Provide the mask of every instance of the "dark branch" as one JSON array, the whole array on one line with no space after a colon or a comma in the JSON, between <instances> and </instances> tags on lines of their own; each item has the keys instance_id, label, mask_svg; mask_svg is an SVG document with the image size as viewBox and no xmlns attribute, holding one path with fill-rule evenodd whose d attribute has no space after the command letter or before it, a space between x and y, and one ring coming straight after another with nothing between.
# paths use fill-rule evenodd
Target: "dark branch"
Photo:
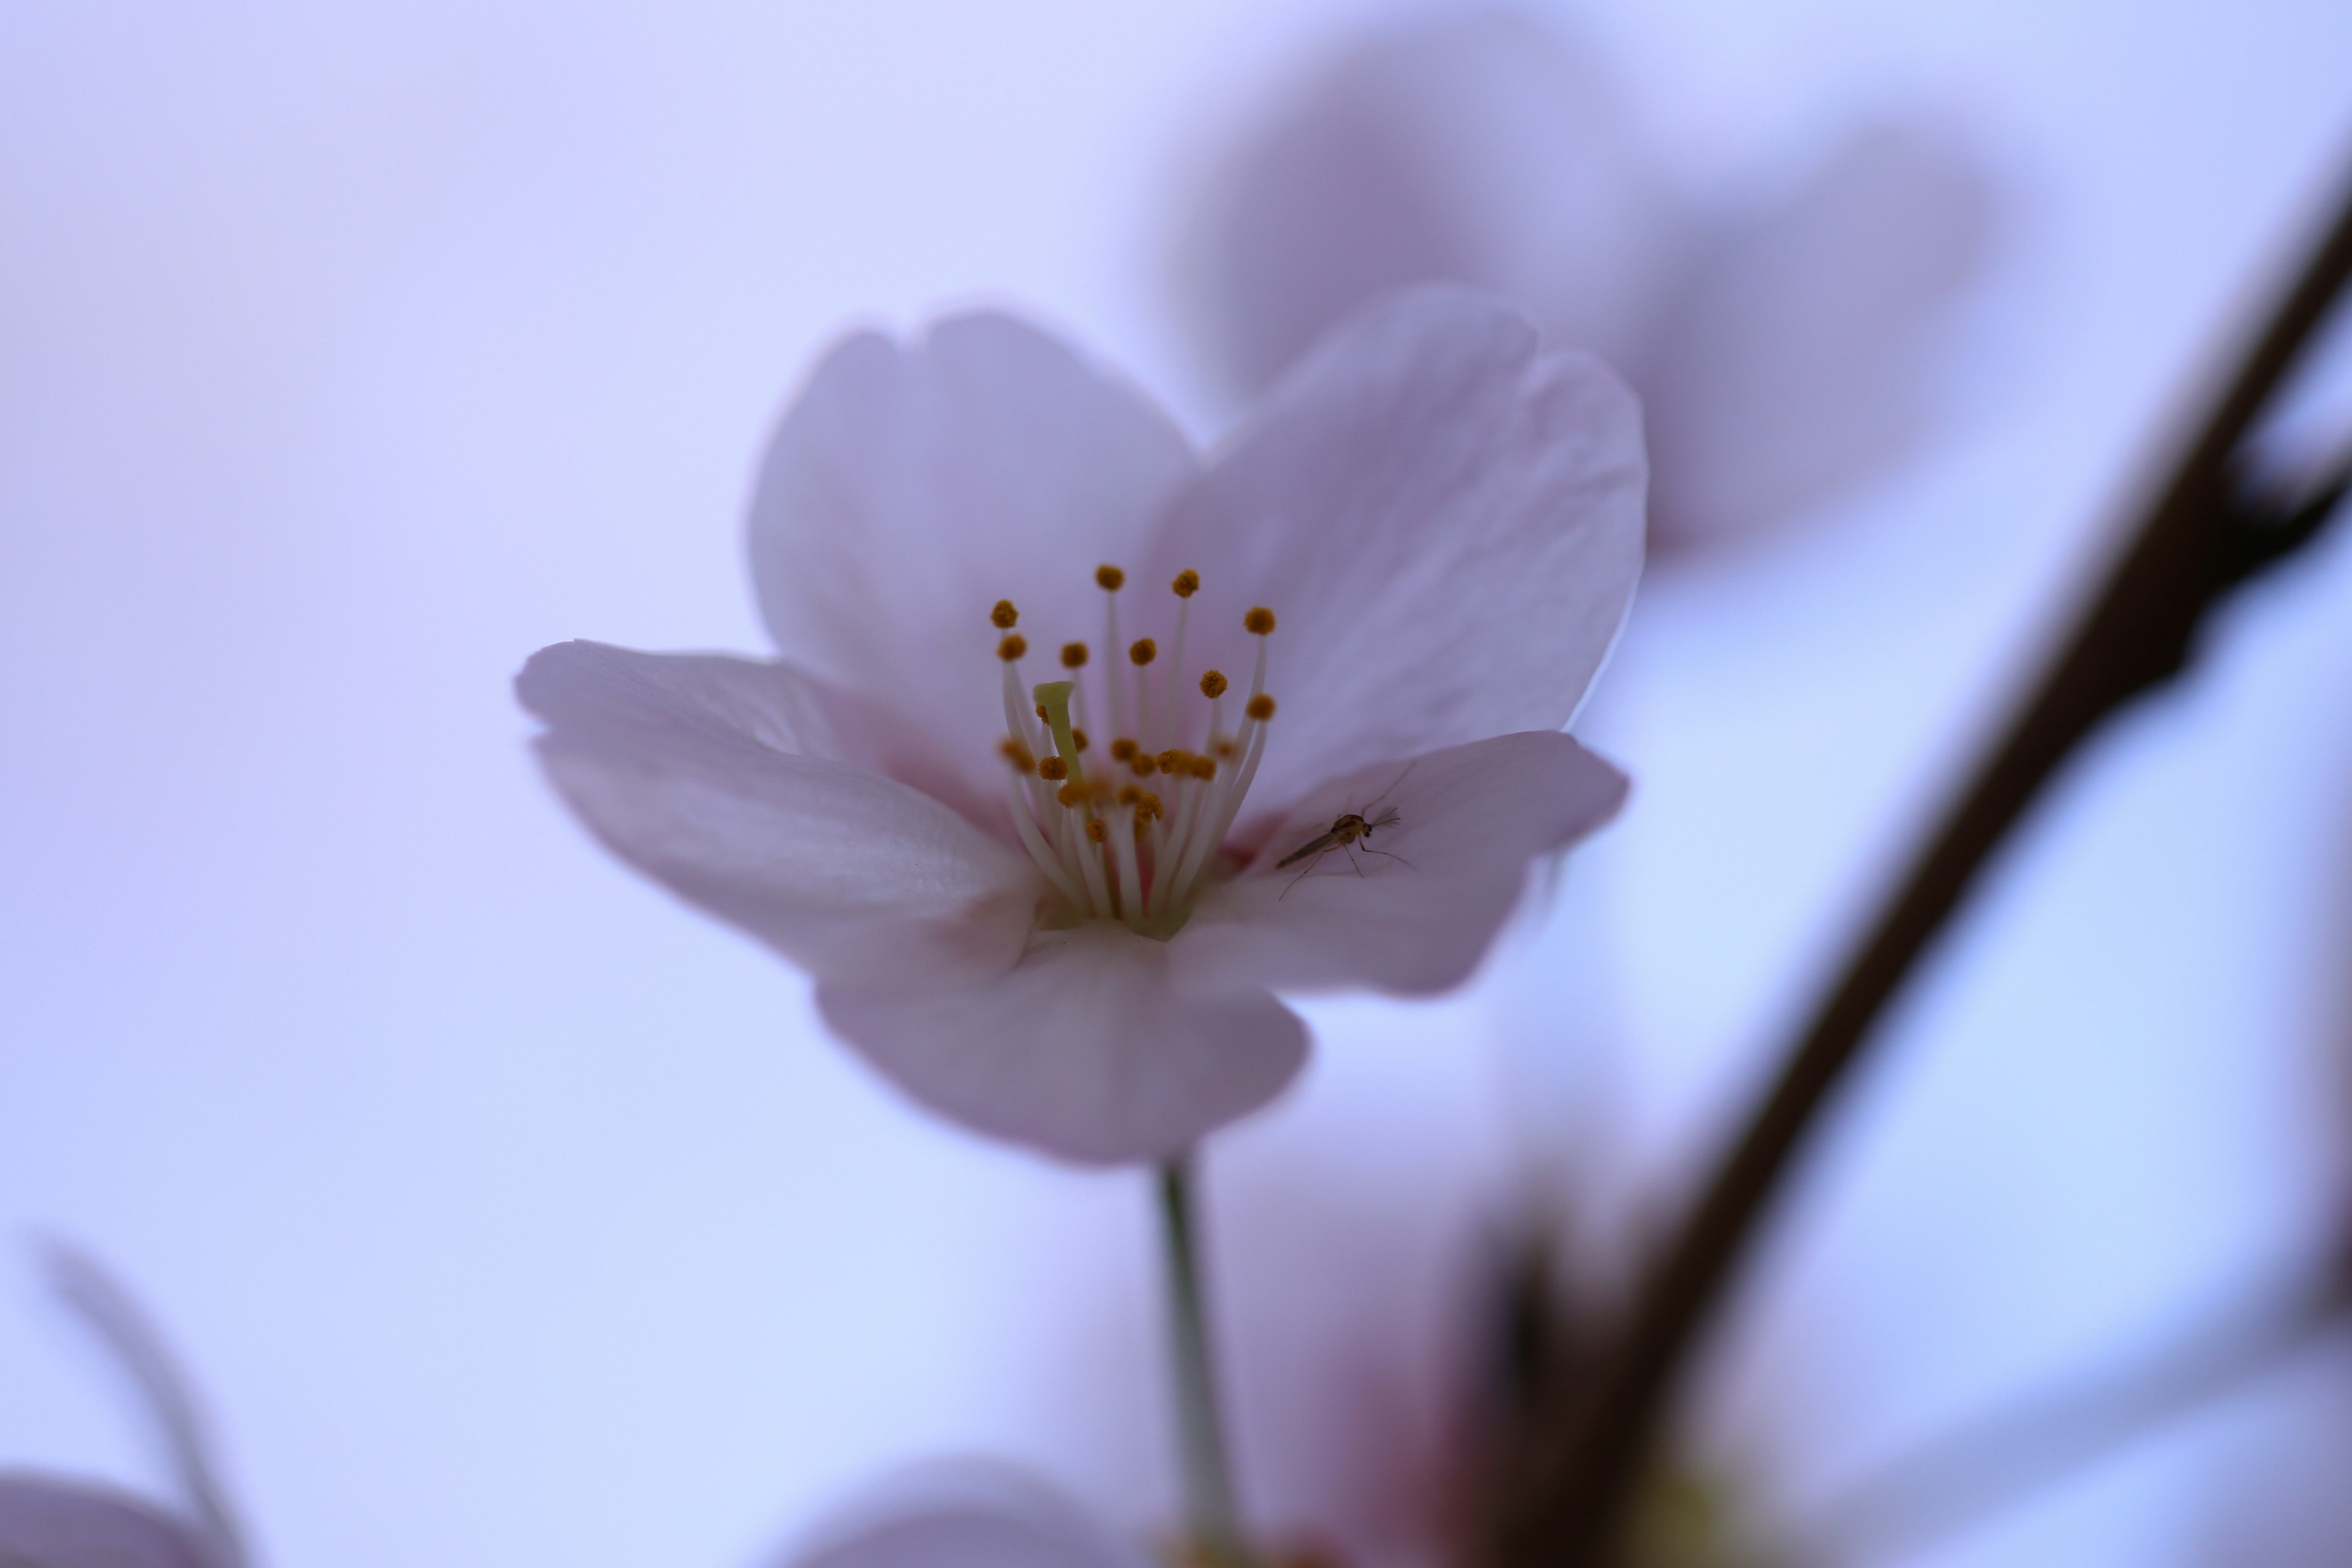
<instances>
[{"instance_id":1,"label":"dark branch","mask_svg":"<svg viewBox=\"0 0 2352 1568\"><path fill-rule=\"evenodd\" d=\"M2126 702L2185 668L2206 615L2236 585L2315 536L2336 498L2322 494L2291 510L2245 499L2237 466L2245 437L2352 274L2352 197L2347 197L2295 283L2280 303L2045 675L1925 847L1834 984L1654 1272L1578 1415L1537 1460L1543 1479L1514 1516L1497 1520L1496 1555L1507 1563L1594 1568L1608 1562L1682 1365L1728 1285L1762 1216L1822 1110L1860 1055L1877 1019L2038 794L2083 740Z\"/></svg>"}]
</instances>

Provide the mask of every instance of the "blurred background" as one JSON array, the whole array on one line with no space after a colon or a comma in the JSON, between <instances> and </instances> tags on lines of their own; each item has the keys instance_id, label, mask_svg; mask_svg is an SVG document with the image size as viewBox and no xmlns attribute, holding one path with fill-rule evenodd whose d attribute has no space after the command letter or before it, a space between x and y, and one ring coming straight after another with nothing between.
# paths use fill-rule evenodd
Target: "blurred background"
<instances>
[{"instance_id":1,"label":"blurred background","mask_svg":"<svg viewBox=\"0 0 2352 1568\"><path fill-rule=\"evenodd\" d=\"M1172 1491L1143 1184L983 1144L919 1116L817 1032L801 978L635 880L588 844L533 774L507 680L545 642L758 649L738 518L761 437L816 350L849 321L911 324L951 303L1007 300L1066 328L1212 439L1238 405L1203 321L1201 218L1256 138L1366 29L1444 12L1329 4L1000 6L65 5L0 10L0 1462L160 1485L136 1413L37 1283L27 1243L61 1234L111 1259L172 1332L216 1413L228 1473L271 1564L755 1563L857 1480L916 1455L985 1450L1036 1465L1130 1528L1166 1519ZM1659 181L1704 211L1790 186L1855 123L1922 113L1963 139L1999 217L1939 335L1920 439L1795 520L1660 560L1580 731L1634 773L1634 803L1464 994L1438 1004L1313 1003L1318 1056L1292 1092L1213 1146L1211 1194L1250 1504L1267 1526L1408 1558L1481 1265L1518 1207L1574 1205L1598 1266L1666 1205L2103 552L2143 477L2352 157L2352 10L2326 0L2242 6L1659 0L1527 12L1609 81ZM2069 771L1911 993L1787 1205L1690 1398L1686 1449L1759 1541L1794 1533L1876 1465L1992 1405L2155 1342L2305 1258L2336 1215L2352 1152L2352 545L2336 539L2235 604L2190 681L2130 713ZM1850 1561L2095 1565L2340 1562L2352 1359L2322 1348L1969 1531Z\"/></svg>"}]
</instances>

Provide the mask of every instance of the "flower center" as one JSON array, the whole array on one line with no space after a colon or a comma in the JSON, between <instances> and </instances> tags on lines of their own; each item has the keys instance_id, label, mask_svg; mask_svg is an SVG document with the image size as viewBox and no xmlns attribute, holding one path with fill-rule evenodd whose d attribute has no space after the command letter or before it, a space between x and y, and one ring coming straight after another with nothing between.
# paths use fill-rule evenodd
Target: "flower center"
<instances>
[{"instance_id":1,"label":"flower center","mask_svg":"<svg viewBox=\"0 0 2352 1568\"><path fill-rule=\"evenodd\" d=\"M1276 702L1265 692L1266 642L1276 624L1270 609L1252 608L1243 621L1257 646L1249 695L1228 705L1230 680L1215 668L1186 681L1183 666L1189 603L1201 585L1198 573L1184 570L1170 584L1179 605L1168 658L1150 637L1136 639L1119 654L1118 596L1127 578L1119 568L1105 564L1095 575L1106 596L1106 657L1089 679L1090 650L1085 642L1066 643L1058 652L1064 678L1028 687L1020 668L1029 649L1011 601L999 601L990 617L999 632L1006 734L1001 751L1011 765L1010 813L1024 847L1061 899L1069 921L1118 921L1139 932L1165 940L1181 927L1196 897L1218 873L1218 853L1256 773ZM1112 739L1097 751L1088 729L1099 718Z\"/></svg>"}]
</instances>

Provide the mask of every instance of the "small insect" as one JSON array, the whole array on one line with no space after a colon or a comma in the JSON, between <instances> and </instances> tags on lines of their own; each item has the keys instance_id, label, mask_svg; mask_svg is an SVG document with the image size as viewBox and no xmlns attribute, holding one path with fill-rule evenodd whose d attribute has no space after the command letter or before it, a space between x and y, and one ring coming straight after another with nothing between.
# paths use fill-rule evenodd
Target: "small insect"
<instances>
[{"instance_id":1,"label":"small insect","mask_svg":"<svg viewBox=\"0 0 2352 1568\"><path fill-rule=\"evenodd\" d=\"M1390 787L1360 812L1346 813L1335 818L1329 829L1301 845L1275 863L1278 870L1305 860L1307 864L1285 889L1283 896L1310 873L1324 856L1336 847L1347 854L1357 875L1363 876L1363 869L1354 858L1357 846L1366 853L1396 859L1411 868L1412 863L1400 855L1372 847L1369 840L1374 832L1391 827L1401 822L1401 814L1395 806L1381 807L1412 769L1411 763Z\"/></svg>"}]
</instances>

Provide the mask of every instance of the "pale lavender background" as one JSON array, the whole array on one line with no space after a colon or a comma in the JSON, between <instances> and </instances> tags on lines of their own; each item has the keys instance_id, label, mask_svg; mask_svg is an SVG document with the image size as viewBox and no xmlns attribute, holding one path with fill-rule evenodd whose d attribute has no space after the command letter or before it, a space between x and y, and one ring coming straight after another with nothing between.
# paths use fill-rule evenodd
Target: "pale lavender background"
<instances>
[{"instance_id":1,"label":"pale lavender background","mask_svg":"<svg viewBox=\"0 0 2352 1568\"><path fill-rule=\"evenodd\" d=\"M900 320L974 293L1030 300L1202 420L1212 405L1161 309L1166 209L1221 127L1361 10L1333 5L131 6L34 1L0 11L0 1458L144 1479L152 1468L96 1363L38 1297L17 1241L56 1228L116 1259L175 1330L225 1417L228 1465L278 1565L749 1563L838 1488L902 1455L974 1447L1030 1458L1130 1521L1165 1500L1140 1197L1130 1179L1069 1173L924 1122L814 1034L801 983L596 855L530 774L505 679L532 647L581 634L647 647L755 647L736 515L759 438L810 353L847 317ZM2352 11L2331 0L2260 6L1678 1L1591 17L1674 156L1700 172L1801 146L1848 111L1925 98L1983 122L2021 210L2006 271L1973 319L1945 446L1811 531L1654 580L1588 728L1638 773L1637 805L1577 877L1559 922L1467 998L1430 1009L1333 1006L1309 1079L1223 1152L1236 1296L1283 1304L1278 1196L1319 1171L1467 1221L1526 1144L1561 1138L1607 1073L1649 1180L1717 1109L2089 562L2142 444L2352 135ZM2319 1059L2352 865L2352 556L2341 544L2234 614L2201 680L2110 736L2054 801L1907 1010L1898 1051L1866 1084L1706 1402L1712 1441L1798 1500L1884 1447L2070 1356L2158 1326L2221 1269L2280 1254L2317 1204L2347 1090ZM2102 1469L1935 1563L2184 1563L2267 1418L2259 1399ZM1539 1047L1607 1038L1609 1068Z\"/></svg>"}]
</instances>

